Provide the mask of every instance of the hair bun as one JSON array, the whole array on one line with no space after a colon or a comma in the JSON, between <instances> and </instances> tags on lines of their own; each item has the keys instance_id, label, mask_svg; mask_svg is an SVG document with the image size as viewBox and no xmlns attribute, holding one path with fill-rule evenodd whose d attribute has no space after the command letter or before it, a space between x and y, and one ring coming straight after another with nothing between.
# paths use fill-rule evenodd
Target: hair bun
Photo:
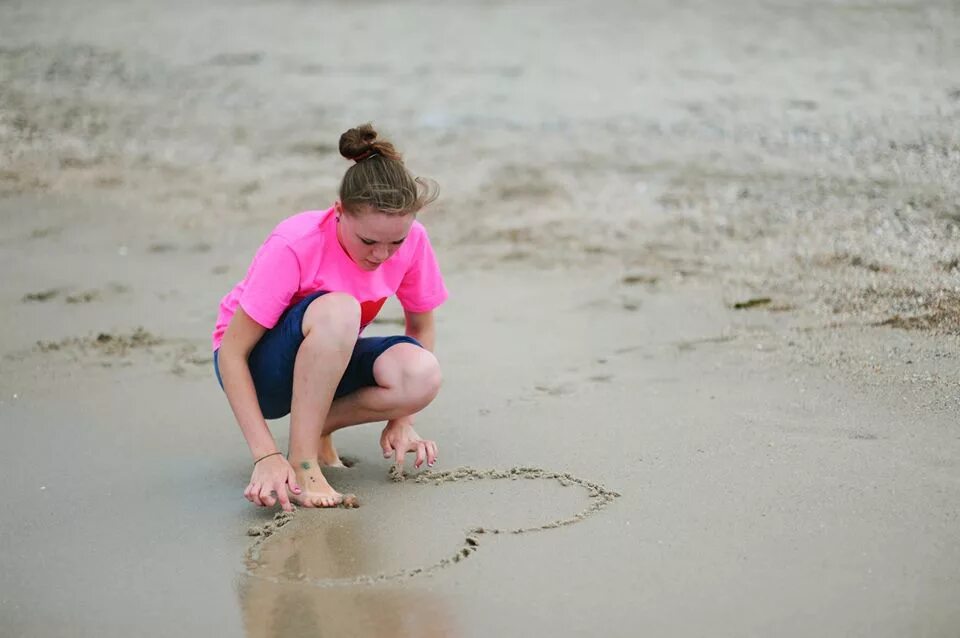
<instances>
[{"instance_id":1,"label":"hair bun","mask_svg":"<svg viewBox=\"0 0 960 638\"><path fill-rule=\"evenodd\" d=\"M394 148L391 143L384 141L378 141L378 134L370 122L350 129L341 135L339 142L339 153L348 160L360 161L376 153L384 156L389 159L400 160L401 156Z\"/></svg>"},{"instance_id":2,"label":"hair bun","mask_svg":"<svg viewBox=\"0 0 960 638\"><path fill-rule=\"evenodd\" d=\"M404 165L400 154L389 141L380 139L371 124L367 123L347 131L340 136L339 149L342 156L355 162L345 171L339 192L343 210L348 214L356 214L371 207L375 210L388 215L399 215L414 214L437 197L436 183L431 180L413 176Z\"/></svg>"}]
</instances>

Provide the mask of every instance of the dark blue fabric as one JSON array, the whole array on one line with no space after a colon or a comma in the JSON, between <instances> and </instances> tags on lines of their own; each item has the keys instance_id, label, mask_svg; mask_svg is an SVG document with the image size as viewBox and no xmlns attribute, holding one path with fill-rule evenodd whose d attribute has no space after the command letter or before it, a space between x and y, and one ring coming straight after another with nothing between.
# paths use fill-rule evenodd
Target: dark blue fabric
<instances>
[{"instance_id":1,"label":"dark blue fabric","mask_svg":"<svg viewBox=\"0 0 960 638\"><path fill-rule=\"evenodd\" d=\"M293 373L296 356L303 339L302 324L304 315L311 302L326 292L317 292L287 309L273 328L267 331L254 348L249 357L248 362L262 413L265 419L277 419L289 414L292 400ZM413 337L399 335L395 336L358 338L351 357L335 393L336 399L362 388L376 385L373 370L376 359L390 347L399 343L410 343L421 346ZM214 365L216 377L222 389L223 384L219 369L218 350L214 354Z\"/></svg>"}]
</instances>

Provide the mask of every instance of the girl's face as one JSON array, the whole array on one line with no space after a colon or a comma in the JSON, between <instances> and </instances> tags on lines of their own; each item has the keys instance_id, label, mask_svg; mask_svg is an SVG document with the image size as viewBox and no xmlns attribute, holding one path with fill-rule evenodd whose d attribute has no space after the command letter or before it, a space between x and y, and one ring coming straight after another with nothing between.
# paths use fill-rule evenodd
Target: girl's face
<instances>
[{"instance_id":1,"label":"girl's face","mask_svg":"<svg viewBox=\"0 0 960 638\"><path fill-rule=\"evenodd\" d=\"M348 214L344 212L341 204L337 202L336 211L338 218L337 234L342 246L352 260L364 270L372 271L376 269L399 249L406 237L415 218L413 214L401 215L388 215L374 210L368 207L355 214Z\"/></svg>"}]
</instances>

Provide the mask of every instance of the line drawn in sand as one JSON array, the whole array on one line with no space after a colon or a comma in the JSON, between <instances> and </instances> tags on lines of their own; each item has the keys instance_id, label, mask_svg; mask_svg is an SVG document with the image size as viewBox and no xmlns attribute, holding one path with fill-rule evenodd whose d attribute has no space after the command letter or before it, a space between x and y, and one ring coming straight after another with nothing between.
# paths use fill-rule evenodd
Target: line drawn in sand
<instances>
[{"instance_id":1,"label":"line drawn in sand","mask_svg":"<svg viewBox=\"0 0 960 638\"><path fill-rule=\"evenodd\" d=\"M280 529L295 518L296 513L278 512L272 522L250 528L247 534L258 537L246 554L246 571L249 576L274 583L300 583L322 588L380 584L431 574L465 560L478 551L483 537L487 535L520 535L540 532L577 523L603 509L622 495L599 484L565 473L553 472L539 468L518 466L505 470L481 469L462 467L447 471L426 470L412 475L405 474L395 466L390 466L389 477L395 482L441 485L448 482L486 480L554 480L564 487L576 485L587 491L591 503L579 512L571 516L550 521L544 524L513 528L475 527L468 530L461 546L454 552L429 565L373 575L362 575L344 578L315 578L305 574L272 576L256 573L262 565L261 554L265 543Z\"/></svg>"}]
</instances>

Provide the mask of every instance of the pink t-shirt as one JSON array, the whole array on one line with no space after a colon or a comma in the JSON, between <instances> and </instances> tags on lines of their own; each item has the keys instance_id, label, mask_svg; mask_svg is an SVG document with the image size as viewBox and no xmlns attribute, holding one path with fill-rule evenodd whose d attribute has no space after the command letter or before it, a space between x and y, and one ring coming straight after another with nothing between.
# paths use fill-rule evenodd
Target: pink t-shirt
<instances>
[{"instance_id":1,"label":"pink t-shirt","mask_svg":"<svg viewBox=\"0 0 960 638\"><path fill-rule=\"evenodd\" d=\"M336 215L333 208L325 211L308 211L290 217L278 225L257 252L244 278L222 299L212 341L214 351L220 347L223 335L238 305L256 322L268 329L273 328L285 310L311 294L320 291L349 293L359 301L362 309L361 330L374 319L388 297L396 294L403 308L410 312L424 312L437 308L448 296L426 229L415 220L404 242L392 256L374 271L363 270L350 259L337 238Z\"/></svg>"}]
</instances>

